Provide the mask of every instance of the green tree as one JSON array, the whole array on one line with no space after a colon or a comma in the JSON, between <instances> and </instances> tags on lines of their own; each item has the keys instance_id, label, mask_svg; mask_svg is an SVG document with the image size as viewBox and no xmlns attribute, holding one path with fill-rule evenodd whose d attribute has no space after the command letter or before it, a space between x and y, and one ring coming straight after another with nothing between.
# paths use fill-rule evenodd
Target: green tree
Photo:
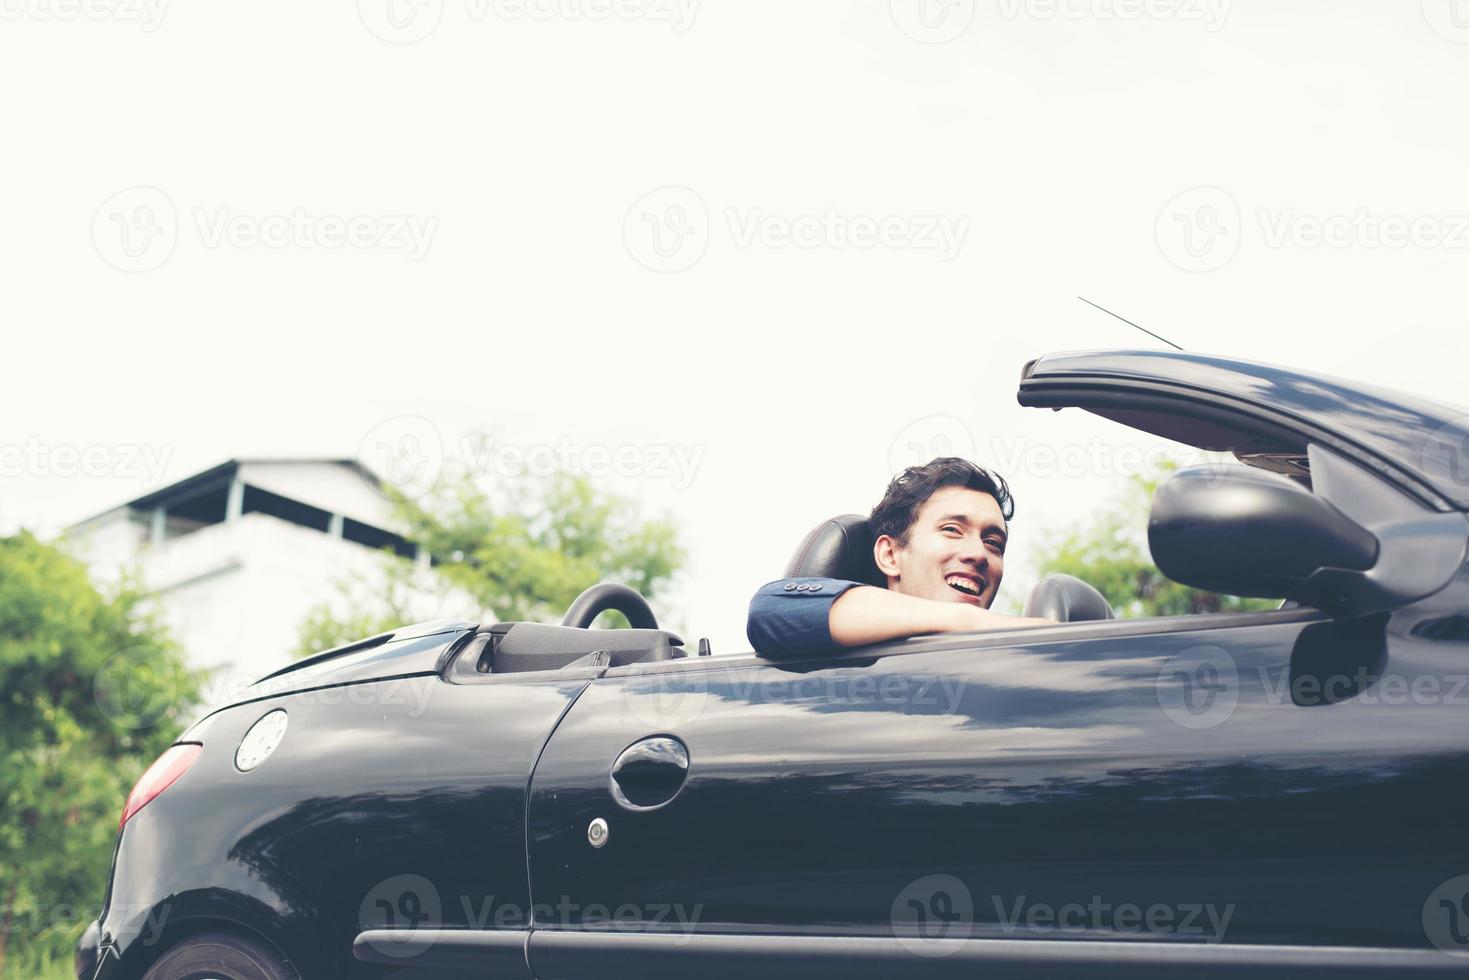
<instances>
[{"instance_id":1,"label":"green tree","mask_svg":"<svg viewBox=\"0 0 1469 980\"><path fill-rule=\"evenodd\" d=\"M98 913L122 804L133 783L158 754L172 742L198 697L199 678L186 669L179 650L145 605L144 594L131 582L110 596L97 591L80 562L26 532L0 539L0 796L0 976L31 977L69 970L71 949L82 928Z\"/></svg>"},{"instance_id":2,"label":"green tree","mask_svg":"<svg viewBox=\"0 0 1469 980\"><path fill-rule=\"evenodd\" d=\"M581 591L603 580L620 581L652 600L686 559L675 524L669 518L646 520L630 499L600 491L586 477L558 474L545 479L520 482L491 494L469 477L447 482L421 500L395 499L395 509L409 538L434 556L433 584L467 595L486 619L502 621L557 619ZM302 624L297 651L298 657L425 618L415 612L415 577L411 561L387 555L381 582L373 585L361 579L340 583L342 601L317 605ZM606 625L626 625L620 614L607 613Z\"/></svg>"},{"instance_id":3,"label":"green tree","mask_svg":"<svg viewBox=\"0 0 1469 980\"><path fill-rule=\"evenodd\" d=\"M1279 600L1233 597L1199 590L1168 580L1151 561L1146 545L1146 528L1151 500L1161 478L1152 478L1134 477L1120 495L1108 502L1083 523L1054 536L1042 546L1039 574L1068 573L1098 588L1121 618L1170 616L1274 609Z\"/></svg>"}]
</instances>

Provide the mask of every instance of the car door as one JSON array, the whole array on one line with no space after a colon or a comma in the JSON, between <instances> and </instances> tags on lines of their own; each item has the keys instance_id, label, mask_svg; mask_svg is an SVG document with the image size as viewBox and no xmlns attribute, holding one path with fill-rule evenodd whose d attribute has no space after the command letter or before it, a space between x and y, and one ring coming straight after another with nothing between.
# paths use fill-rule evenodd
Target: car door
<instances>
[{"instance_id":1,"label":"car door","mask_svg":"<svg viewBox=\"0 0 1469 980\"><path fill-rule=\"evenodd\" d=\"M1062 626L1033 633L919 640L793 665L736 657L611 672L585 692L552 736L532 779L529 852L535 919L530 965L543 980L691 968L734 977L781 964L861 976L912 968L931 973L1045 976L1060 963L1116 968L1129 977L1204 967L1245 972L1344 958L1385 975L1462 965L1426 946L1424 907L1440 884L1469 869L1469 846L1459 824L1469 766L1469 711L1446 696L1463 672L1464 638L1392 630L1395 676L1443 698L1357 697L1312 704L1299 670L1312 651L1340 651L1390 632L1387 618L1344 625L1308 609L1272 613ZM649 739L677 740L687 757L645 760L619 799L617 760ZM1401 624L1444 619L1438 607L1405 611ZM587 832L597 820L606 826L600 842Z\"/></svg>"}]
</instances>

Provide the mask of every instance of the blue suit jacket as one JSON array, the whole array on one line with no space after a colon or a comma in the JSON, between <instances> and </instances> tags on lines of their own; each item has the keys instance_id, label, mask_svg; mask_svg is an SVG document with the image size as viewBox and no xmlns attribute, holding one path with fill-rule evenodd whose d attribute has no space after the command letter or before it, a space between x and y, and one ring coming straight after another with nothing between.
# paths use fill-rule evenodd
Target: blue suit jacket
<instances>
[{"instance_id":1,"label":"blue suit jacket","mask_svg":"<svg viewBox=\"0 0 1469 980\"><path fill-rule=\"evenodd\" d=\"M833 602L848 590L865 583L830 578L801 577L776 580L760 587L751 600L747 621L747 637L755 650L768 657L784 657L826 651L836 646L830 634L829 615Z\"/></svg>"}]
</instances>

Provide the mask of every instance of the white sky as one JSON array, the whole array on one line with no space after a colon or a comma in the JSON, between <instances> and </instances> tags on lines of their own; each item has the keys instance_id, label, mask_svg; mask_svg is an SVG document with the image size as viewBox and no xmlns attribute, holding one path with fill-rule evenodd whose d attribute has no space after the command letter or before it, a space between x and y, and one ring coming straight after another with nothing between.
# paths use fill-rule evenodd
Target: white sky
<instances>
[{"instance_id":1,"label":"white sky","mask_svg":"<svg viewBox=\"0 0 1469 980\"><path fill-rule=\"evenodd\" d=\"M1453 20L1451 0L1238 0L921 0L803 3L745 0L422 0L230 5L129 0L0 0L0 129L6 136L0 200L5 371L0 393L0 527L53 529L232 456L351 455L406 415L427 418L451 457L462 434L486 426L513 445L676 446L699 457L691 485L659 472L607 482L681 521L692 557L672 622L726 652L742 647L745 602L819 518L872 507L906 442L957 434L931 416L959 418L980 462L1001 467L1015 448L1129 444L1125 431L1095 419L1019 409L1013 397L1022 363L1049 350L1148 345L1147 339L1074 299L1083 294L1193 349L1309 367L1463 403L1469 228L1463 93L1469 88L1469 16ZM1009 593L1040 530L1082 520L1118 480L1094 468L1064 476L1011 470L1018 500ZM55 451L96 447L105 475L57 475ZM268 248L249 236L296 212L317 225ZM887 218L888 243L856 247L863 221ZM167 456L158 474L124 462L134 446ZM341 245L330 225L356 216L360 245ZM798 221L829 211L857 230ZM1418 218L1408 244L1380 244ZM1337 244L1309 238L1323 220ZM804 246L778 244L792 224Z\"/></svg>"}]
</instances>

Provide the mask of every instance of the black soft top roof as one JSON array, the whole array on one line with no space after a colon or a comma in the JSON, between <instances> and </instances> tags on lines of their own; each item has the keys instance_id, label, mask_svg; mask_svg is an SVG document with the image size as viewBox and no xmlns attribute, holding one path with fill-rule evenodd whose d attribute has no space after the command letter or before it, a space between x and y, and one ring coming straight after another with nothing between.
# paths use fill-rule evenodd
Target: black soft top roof
<instances>
[{"instance_id":1,"label":"black soft top roof","mask_svg":"<svg viewBox=\"0 0 1469 980\"><path fill-rule=\"evenodd\" d=\"M1210 445L1220 439L1218 424L1205 420L1189 431L1165 431L1142 423L1137 426L1204 448L1286 455L1305 448L1301 440L1318 441L1363 459L1439 509L1469 509L1469 416L1464 411L1365 383L1249 361L1169 350L1106 350L1049 354L1025 365L1018 397L1022 405L1045 407L1076 405L1132 425L1146 420L1127 399L1135 394L1141 401L1153 396L1195 406L1202 421L1208 407L1255 420L1259 425L1241 437L1245 445Z\"/></svg>"}]
</instances>

